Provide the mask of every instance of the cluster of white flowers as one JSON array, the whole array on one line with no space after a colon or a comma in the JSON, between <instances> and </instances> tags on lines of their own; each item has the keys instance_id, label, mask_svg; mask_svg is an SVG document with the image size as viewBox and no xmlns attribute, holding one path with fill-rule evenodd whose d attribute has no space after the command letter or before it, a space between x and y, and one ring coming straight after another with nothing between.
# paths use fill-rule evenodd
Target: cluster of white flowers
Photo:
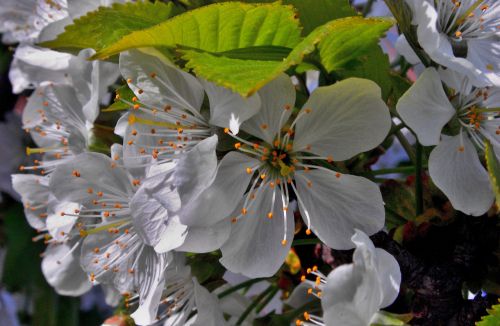
<instances>
[{"instance_id":1,"label":"cluster of white flowers","mask_svg":"<svg viewBox=\"0 0 500 326\"><path fill-rule=\"evenodd\" d=\"M295 231L294 213L300 213L308 235L315 234L324 244L335 249L355 249L353 264L340 266L327 277L314 268L310 270L316 282L305 281L290 298L290 304L308 292L322 300L323 318L307 314L296 324L365 326L377 322L378 311L396 300L402 276L395 258L373 246L368 236L382 230L385 220L384 203L378 186L367 178L336 172L330 163L344 161L378 146L388 136L392 119L377 84L366 79L351 78L314 90L301 109L296 107L296 90L291 78L283 74L247 98L181 70L154 49L131 50L120 54L119 64L86 60L94 53L90 48L73 55L36 47L34 42L52 39L75 19L100 6L123 1L39 0L15 0L1 6L3 42L19 43L9 75L16 93L33 88L23 115L23 126L38 147L26 149L35 159L32 164L20 168L26 173L13 175L13 186L22 197L27 220L48 246L41 265L48 282L61 294L79 296L96 284L103 285L110 303L116 303L121 293L134 311L132 317L137 325L223 325L227 323L217 296L198 283L186 262L186 253L204 253L221 250L221 263L227 270L253 278L272 276L280 269L291 247ZM455 208L476 216L490 209L494 198L486 172L476 152L483 149L486 138L498 149L500 97L500 1L408 0L417 29L419 51L425 52L437 65L428 68L397 104L397 112L425 146L436 145L429 158L429 172L436 185L447 195ZM124 141L111 147L109 155L93 152L100 106L110 100L109 87L121 77L134 94L134 98L115 97L129 107L113 129ZM403 35L397 46L413 62L417 57Z\"/></svg>"},{"instance_id":2,"label":"cluster of white flowers","mask_svg":"<svg viewBox=\"0 0 500 326\"><path fill-rule=\"evenodd\" d=\"M435 66L426 68L417 81L398 102L397 110L401 118L415 133L420 143L425 146L436 146L432 151L429 158L429 173L434 182L449 198L454 208L471 215L482 215L492 206L494 198L487 172L481 163L478 152L483 153L485 146L484 141L488 139L496 153L500 154L500 2L487 0L469 0L465 1L447 0L432 1L406 0L414 15L412 24L416 25L418 42L413 48L419 48L434 61ZM410 62L418 62L419 58L402 35L398 43L398 49Z\"/></svg>"}]
</instances>

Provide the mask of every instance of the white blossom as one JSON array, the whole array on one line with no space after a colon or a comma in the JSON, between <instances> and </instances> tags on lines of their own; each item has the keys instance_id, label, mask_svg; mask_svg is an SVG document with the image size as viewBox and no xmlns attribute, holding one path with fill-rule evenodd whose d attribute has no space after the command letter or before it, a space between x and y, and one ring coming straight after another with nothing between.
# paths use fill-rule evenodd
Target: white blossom
<instances>
[{"instance_id":1,"label":"white blossom","mask_svg":"<svg viewBox=\"0 0 500 326\"><path fill-rule=\"evenodd\" d=\"M260 100L258 96L254 96L248 99L243 99L240 95L197 78L175 67L166 58L159 54L151 55L135 50L120 54L120 69L129 86L136 95L131 102L123 99L132 109L121 118L116 127L115 131L124 138L124 161L127 166L152 165L171 162L180 153L188 151L201 141L215 134L215 127L230 127L236 134L239 129L239 125L257 112L260 106ZM210 109L209 118L200 111L206 91L210 102Z\"/></svg>"},{"instance_id":2,"label":"white blossom","mask_svg":"<svg viewBox=\"0 0 500 326\"><path fill-rule=\"evenodd\" d=\"M189 225L205 225L231 218L234 223L229 240L221 248L223 255L221 262L229 270L252 277L273 275L281 265L290 248L294 230L294 222L290 205L292 194L296 197L301 214L307 227L307 234L313 232L329 246L339 249L347 249L353 247L349 239L357 227L371 234L382 228L384 220L383 202L378 186L362 177L339 173L315 164L315 161L343 161L377 146L387 134L391 123L388 110L380 97L380 90L372 81L357 79L349 79L328 87L320 87L311 96L297 116L288 124L295 101L295 90L289 78L283 75L262 89L259 93L263 103L260 112L242 125L243 130L253 136L255 140L248 141L226 129L227 133L239 142L234 145L239 151L226 154L219 165L217 175L207 189L199 194L199 198L184 207L181 221Z\"/></svg>"},{"instance_id":3,"label":"white blossom","mask_svg":"<svg viewBox=\"0 0 500 326\"><path fill-rule=\"evenodd\" d=\"M379 310L388 306L394 302L398 296L401 280L401 273L398 263L394 257L384 250L375 247L367 235L358 229L351 239L356 247L353 256L353 263L336 267L327 277L316 268L308 269L308 273L316 277L315 281L309 281L303 276L304 285L296 288L290 299L294 301L306 294L310 299L314 296L321 299L321 304L323 312L323 318L304 312L304 321L298 320L296 325L321 325L332 326L336 325L355 326L368 326L377 322Z\"/></svg>"},{"instance_id":4,"label":"white blossom","mask_svg":"<svg viewBox=\"0 0 500 326\"><path fill-rule=\"evenodd\" d=\"M500 121L497 116L500 103L500 92L498 88L478 88L471 85L468 80L448 70L441 72L441 76L452 92L447 96L441 82L439 73L433 68L428 68L398 102L397 110L402 119L416 134L421 144L428 146L437 145L430 154L429 161L429 172L433 181L449 198L454 208L471 215L482 215L490 208L493 203L494 198L487 172L481 163L478 154L484 150L484 139L489 139L496 152L500 151L500 143L498 139L500 132Z\"/></svg>"},{"instance_id":5,"label":"white blossom","mask_svg":"<svg viewBox=\"0 0 500 326\"><path fill-rule=\"evenodd\" d=\"M413 13L413 24L417 26L417 34L419 44L432 60L445 67L467 76L475 86L481 87L490 86L500 86L500 3L495 0L411 0L406 0ZM415 54L405 39L400 39L397 48L411 63L416 61Z\"/></svg>"}]
</instances>

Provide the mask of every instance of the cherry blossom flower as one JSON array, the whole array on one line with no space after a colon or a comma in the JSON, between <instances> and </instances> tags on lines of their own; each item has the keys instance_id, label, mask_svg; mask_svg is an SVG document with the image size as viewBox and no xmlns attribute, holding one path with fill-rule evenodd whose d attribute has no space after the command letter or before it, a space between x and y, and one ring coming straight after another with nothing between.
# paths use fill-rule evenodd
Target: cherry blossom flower
<instances>
[{"instance_id":1,"label":"cherry blossom flower","mask_svg":"<svg viewBox=\"0 0 500 326\"><path fill-rule=\"evenodd\" d=\"M478 150L484 150L484 140L488 138L498 154L500 150L500 143L498 139L500 132L500 121L497 116L500 104L500 92L498 88L479 88L472 86L468 80L449 70L442 71L441 75L433 68L428 68L400 100L397 105L397 110L404 122L415 132L420 143L426 146L437 145L430 154L429 161L429 173L436 186L442 190L450 200L454 208L471 215L482 215L492 206L494 198L487 172L481 163L478 154ZM442 85L441 77L450 89L450 94L448 97Z\"/></svg>"},{"instance_id":2,"label":"cherry blossom flower","mask_svg":"<svg viewBox=\"0 0 500 326\"><path fill-rule=\"evenodd\" d=\"M315 316L304 312L304 321L297 320L296 325L322 325L331 326L336 325L359 326L376 324L379 319L379 310L388 306L394 302L398 296L401 280L401 273L398 263L394 257L384 250L375 247L367 235L357 229L351 240L356 246L353 257L353 263L336 267L327 277L315 267L307 270L309 274L315 276L315 281L307 280L305 274L302 278L304 286L297 287L289 300L296 301L307 293L308 298L316 297L320 299L324 317Z\"/></svg>"},{"instance_id":3,"label":"cherry blossom flower","mask_svg":"<svg viewBox=\"0 0 500 326\"><path fill-rule=\"evenodd\" d=\"M290 248L294 227L291 206L292 196L296 197L301 214L307 227L307 234L313 232L330 247L341 249L352 248L351 236L358 227L371 235L383 227L384 219L383 201L378 187L367 179L334 171L314 163L347 160L378 145L389 132L391 121L387 107L381 99L380 88L370 81L359 79L349 79L331 86L317 88L295 118L288 124L295 101L295 90L288 76L283 75L258 92L263 104L259 113L244 123L241 128L256 139L246 140L225 129L237 142L234 147L239 151L226 154L220 163L216 176L208 188L199 195L198 199L183 207L182 222L188 225L201 225L211 224L232 217L233 225L230 238L221 248L223 255L221 263L231 271L253 277L272 275L281 265Z\"/></svg>"},{"instance_id":4,"label":"cherry blossom flower","mask_svg":"<svg viewBox=\"0 0 500 326\"><path fill-rule=\"evenodd\" d=\"M136 95L131 102L121 99L131 106L131 110L120 119L115 130L120 135L124 137L124 160L126 165L151 165L171 162L179 153L188 151L201 141L215 134L215 127L230 127L236 134L239 130L239 125L257 112L260 106L260 99L257 95L246 99L237 94L208 82L197 78L175 67L165 58L159 54L151 55L135 50L120 54L120 69L129 86ZM209 119L201 110L206 91L210 102Z\"/></svg>"},{"instance_id":5,"label":"cherry blossom flower","mask_svg":"<svg viewBox=\"0 0 500 326\"><path fill-rule=\"evenodd\" d=\"M493 0L465 0L461 1L451 0L406 0L413 13L413 24L417 26L417 34L419 44L432 60L443 66L467 76L475 86L481 87L490 86L500 86L500 2ZM398 43L398 48L403 55L413 63L417 59L403 35Z\"/></svg>"}]
</instances>

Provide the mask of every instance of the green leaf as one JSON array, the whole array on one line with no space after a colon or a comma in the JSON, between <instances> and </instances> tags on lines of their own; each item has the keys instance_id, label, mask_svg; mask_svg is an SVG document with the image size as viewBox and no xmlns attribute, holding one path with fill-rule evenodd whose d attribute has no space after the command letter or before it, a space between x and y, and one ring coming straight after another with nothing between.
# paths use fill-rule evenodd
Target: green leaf
<instances>
[{"instance_id":1,"label":"green leaf","mask_svg":"<svg viewBox=\"0 0 500 326\"><path fill-rule=\"evenodd\" d=\"M328 72L336 71L353 62L368 52L394 23L391 19L374 18L368 19L364 19L360 17L351 17L337 20L329 24L321 26L322 32L328 35L319 45L319 53L321 62Z\"/></svg>"},{"instance_id":2,"label":"green leaf","mask_svg":"<svg viewBox=\"0 0 500 326\"><path fill-rule=\"evenodd\" d=\"M351 7L348 0L285 0L284 3L293 5L299 11L299 18L303 27L303 35L307 35L313 31L317 27L327 23L332 20L357 15L356 11Z\"/></svg>"},{"instance_id":3,"label":"green leaf","mask_svg":"<svg viewBox=\"0 0 500 326\"><path fill-rule=\"evenodd\" d=\"M380 312L377 312L375 317L371 326L403 326L408 325L407 323L413 319L413 314L409 313L410 314L395 314L383 311L378 311Z\"/></svg>"},{"instance_id":4,"label":"green leaf","mask_svg":"<svg viewBox=\"0 0 500 326\"><path fill-rule=\"evenodd\" d=\"M391 68L388 56L384 53L378 44L373 44L366 52L367 54L358 58L356 63L358 64L348 65L343 69L335 71L343 78L355 77L369 79L377 83L381 87L383 100L387 100L391 96L391 102L395 104L411 85L411 83L398 75L394 75L390 73Z\"/></svg>"},{"instance_id":5,"label":"green leaf","mask_svg":"<svg viewBox=\"0 0 500 326\"><path fill-rule=\"evenodd\" d=\"M41 43L41 46L54 49L65 50L78 50L86 48L92 48L98 51L116 42L126 35L134 31L145 29L163 22L180 11L171 2L167 4L162 2L137 1L123 4L117 3L110 7L102 7L95 11L75 20L73 24L66 27L65 31L54 40Z\"/></svg>"},{"instance_id":6,"label":"green leaf","mask_svg":"<svg viewBox=\"0 0 500 326\"><path fill-rule=\"evenodd\" d=\"M174 47L178 45L215 53L250 47L275 45L292 48L300 42L300 31L299 22L292 6L284 6L277 3L269 4L249 4L234 2L215 4L196 9L177 16L158 25L144 30L133 32L96 54L95 58L105 58L131 48L150 47Z\"/></svg>"},{"instance_id":7,"label":"green leaf","mask_svg":"<svg viewBox=\"0 0 500 326\"><path fill-rule=\"evenodd\" d=\"M303 28L303 35L308 35L316 28L332 20L357 15L356 11L351 7L348 0L283 0L282 3L288 5L293 5L297 10L299 14L299 19ZM241 2L250 3L271 3L277 0L244 0ZM218 0L215 2L228 2L233 0Z\"/></svg>"},{"instance_id":8,"label":"green leaf","mask_svg":"<svg viewBox=\"0 0 500 326\"><path fill-rule=\"evenodd\" d=\"M496 197L496 203L500 205L500 164L495 153L492 145L489 140L485 139L484 144L485 142L485 155L487 168L491 184Z\"/></svg>"},{"instance_id":9,"label":"green leaf","mask_svg":"<svg viewBox=\"0 0 500 326\"><path fill-rule=\"evenodd\" d=\"M476 326L496 326L500 325L500 304L496 304L498 305L493 305L491 309L487 309L488 315L481 318L481 321L477 322L476 321Z\"/></svg>"},{"instance_id":10,"label":"green leaf","mask_svg":"<svg viewBox=\"0 0 500 326\"><path fill-rule=\"evenodd\" d=\"M351 17L333 21L318 28L295 47L289 55L278 61L233 59L219 54L195 50L180 50L185 54L181 57L187 61L186 67L193 70L197 75L223 86L231 89L245 96L249 96L273 79L293 66L300 64L305 56L314 52L319 43L320 54L322 50L321 62L327 66L341 69L343 64L347 64L357 59L359 55L363 54L370 49L393 23L390 19ZM359 39L354 42L347 42L344 34L351 35L351 29L357 30L360 35ZM338 59L340 63L334 63ZM334 46L339 47L334 50ZM340 54L345 56L340 58Z\"/></svg>"},{"instance_id":11,"label":"green leaf","mask_svg":"<svg viewBox=\"0 0 500 326\"><path fill-rule=\"evenodd\" d=\"M131 103L133 98L135 95L132 90L127 86L129 85L123 85L116 90L116 96L113 103L108 107L104 109L100 110L103 112L111 112L122 111L130 109L130 105L123 101L126 101L130 103Z\"/></svg>"}]
</instances>

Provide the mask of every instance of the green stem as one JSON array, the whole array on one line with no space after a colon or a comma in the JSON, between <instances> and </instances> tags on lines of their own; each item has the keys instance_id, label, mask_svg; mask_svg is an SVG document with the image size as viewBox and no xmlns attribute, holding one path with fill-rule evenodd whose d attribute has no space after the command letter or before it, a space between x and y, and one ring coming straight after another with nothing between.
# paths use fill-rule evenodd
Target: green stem
<instances>
[{"instance_id":1,"label":"green stem","mask_svg":"<svg viewBox=\"0 0 500 326\"><path fill-rule=\"evenodd\" d=\"M268 278L259 278L255 279L251 279L241 283L222 292L218 295L219 300L220 299L230 294L239 290L250 286L256 283L266 280L268 280Z\"/></svg>"},{"instance_id":2,"label":"green stem","mask_svg":"<svg viewBox=\"0 0 500 326\"><path fill-rule=\"evenodd\" d=\"M417 141L416 148L416 164L415 169L416 177L415 181L416 201L416 215L418 216L422 214L424 209L423 204L423 186L422 179L423 165L422 161L423 151L422 145Z\"/></svg>"},{"instance_id":3,"label":"green stem","mask_svg":"<svg viewBox=\"0 0 500 326\"><path fill-rule=\"evenodd\" d=\"M290 311L284 314L283 317L285 317L290 324L291 322L303 314L304 312L312 310L314 308L318 307L319 303L319 300L314 300L307 303L300 307Z\"/></svg>"},{"instance_id":4,"label":"green stem","mask_svg":"<svg viewBox=\"0 0 500 326\"><path fill-rule=\"evenodd\" d=\"M295 240L292 242L292 246L310 245L313 245L321 243L320 239L312 238L310 239L299 239Z\"/></svg>"},{"instance_id":5,"label":"green stem","mask_svg":"<svg viewBox=\"0 0 500 326\"><path fill-rule=\"evenodd\" d=\"M474 111L476 112L482 113L491 112L500 112L500 107L496 107L498 108L490 108L478 109Z\"/></svg>"},{"instance_id":6,"label":"green stem","mask_svg":"<svg viewBox=\"0 0 500 326\"><path fill-rule=\"evenodd\" d=\"M358 174L362 176L369 175L381 175L397 173L403 173L410 174L414 173L416 167L414 166L403 166L405 167L401 167L382 169L376 170L360 173Z\"/></svg>"},{"instance_id":7,"label":"green stem","mask_svg":"<svg viewBox=\"0 0 500 326\"><path fill-rule=\"evenodd\" d=\"M403 123L396 125L394 124L392 125L390 133L391 135L402 129L406 127L404 123Z\"/></svg>"},{"instance_id":8,"label":"green stem","mask_svg":"<svg viewBox=\"0 0 500 326\"><path fill-rule=\"evenodd\" d=\"M110 131L114 132L114 127L107 126L94 123L93 127L97 129L99 129L103 130Z\"/></svg>"},{"instance_id":9,"label":"green stem","mask_svg":"<svg viewBox=\"0 0 500 326\"><path fill-rule=\"evenodd\" d=\"M267 296L255 309L256 313L260 313L275 296L278 291L279 291L279 287L275 286L274 285L273 289Z\"/></svg>"},{"instance_id":10,"label":"green stem","mask_svg":"<svg viewBox=\"0 0 500 326\"><path fill-rule=\"evenodd\" d=\"M238 326L242 324L249 315L259 304L268 294L274 290L275 286L276 285L270 285L269 287L256 297L243 313L238 320L235 325Z\"/></svg>"},{"instance_id":11,"label":"green stem","mask_svg":"<svg viewBox=\"0 0 500 326\"><path fill-rule=\"evenodd\" d=\"M415 164L416 162L416 156L412 146L411 145L403 134L400 130L399 130L395 132L396 139L397 138L398 139L403 148L406 152L411 162Z\"/></svg>"},{"instance_id":12,"label":"green stem","mask_svg":"<svg viewBox=\"0 0 500 326\"><path fill-rule=\"evenodd\" d=\"M369 14L372 8L374 1L375 0L368 0L363 10L362 15L365 17Z\"/></svg>"}]
</instances>

